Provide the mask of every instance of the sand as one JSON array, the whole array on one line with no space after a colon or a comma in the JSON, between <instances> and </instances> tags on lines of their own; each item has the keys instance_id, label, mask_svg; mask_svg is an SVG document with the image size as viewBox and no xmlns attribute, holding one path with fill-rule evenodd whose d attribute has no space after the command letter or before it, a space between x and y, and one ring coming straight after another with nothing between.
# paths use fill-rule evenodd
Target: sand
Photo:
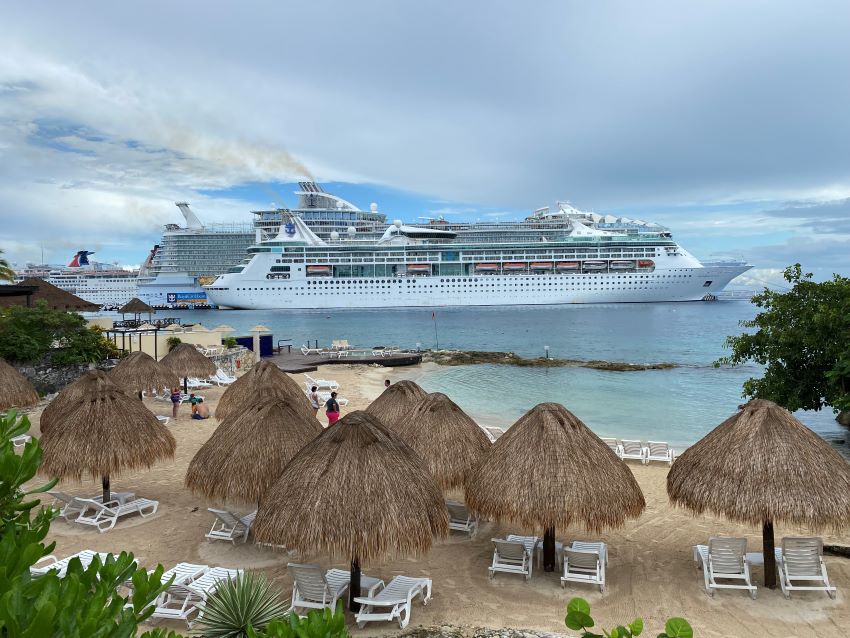
<instances>
[{"instance_id":1,"label":"sand","mask_svg":"<svg viewBox=\"0 0 850 638\"><path fill-rule=\"evenodd\" d=\"M604 595L592 586L574 585L561 589L557 574L536 570L530 582L513 575L500 575L490 581L487 570L492 554L489 538L527 531L510 525L482 524L475 540L456 533L420 558L401 558L363 566L364 573L388 580L397 573L428 576L434 580L434 597L428 606L415 605L411 626L453 625L466 627L515 628L566 632L563 623L566 603L576 595L590 601L598 625L609 627L641 615L647 623L647 635L657 635L668 616L687 617L700 637L838 635L850 624L850 559L826 557L830 578L839 589L835 601L820 592L799 592L789 602L779 592L760 587L756 601L742 591L719 591L712 599L703 592L701 571L695 570L691 547L712 535L746 535L750 551L761 551L760 530L711 517L696 517L670 506L665 493L666 465L643 466L629 463L648 501L647 510L639 519L598 537L609 544L608 584ZM255 569L269 576L287 598L292 590L285 563L295 559L348 568L344 560L331 560L325 556L302 556L256 546L207 541L204 536L213 521L206 508L217 505L190 493L182 484L190 459L218 425L215 419L191 421L188 406L182 406L180 416L169 425L178 442L175 460L158 464L149 470L112 478L113 490L128 490L160 502L159 512L152 517L123 519L112 531L103 534L58 520L53 524L48 540L56 542L55 555L63 557L83 549L133 552L143 566L171 566L180 561ZM384 377L393 381L419 376L422 368L382 369L360 366L339 365L323 367L313 376L336 379L341 385L340 394L351 401L342 414L364 407L382 391ZM351 626L354 635L390 634L399 631L396 623L371 623L364 631ZM77 494L98 494L99 482L87 480L82 485L65 481L60 489ZM589 535L581 529L558 529L558 540L589 539ZM145 401L156 414L171 415L171 404ZM213 409L223 390L215 387L202 393ZM807 532L779 525L776 538ZM826 536L824 541L850 545L850 535ZM163 622L158 624L187 632L181 623ZM36 432L40 408L30 414ZM762 568L755 567L756 582L762 582ZM304 375L292 375L301 384Z\"/></svg>"}]
</instances>

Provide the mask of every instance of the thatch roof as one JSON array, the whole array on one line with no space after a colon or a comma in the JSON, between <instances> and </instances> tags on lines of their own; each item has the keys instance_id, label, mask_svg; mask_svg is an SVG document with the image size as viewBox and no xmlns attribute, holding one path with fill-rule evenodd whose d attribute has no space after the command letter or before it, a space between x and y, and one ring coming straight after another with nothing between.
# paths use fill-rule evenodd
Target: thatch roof
<instances>
[{"instance_id":1,"label":"thatch roof","mask_svg":"<svg viewBox=\"0 0 850 638\"><path fill-rule=\"evenodd\" d=\"M176 445L174 437L142 403L126 394L100 370L87 372L74 386L74 400L67 402L68 408L61 421L42 433L41 443L44 453L44 460L40 471L50 476L63 478L70 477L78 479L85 475L96 477L115 475L121 471L148 467L159 460L173 457Z\"/></svg>"},{"instance_id":2,"label":"thatch roof","mask_svg":"<svg viewBox=\"0 0 850 638\"><path fill-rule=\"evenodd\" d=\"M424 459L439 486L445 490L461 486L491 447L490 439L484 431L446 395L441 393L431 393L421 400L408 415L406 419L399 422L394 432Z\"/></svg>"},{"instance_id":3,"label":"thatch roof","mask_svg":"<svg viewBox=\"0 0 850 638\"><path fill-rule=\"evenodd\" d=\"M247 408L262 399L271 398L289 399L305 415L315 420L315 414L306 395L296 382L271 361L261 361L240 377L225 390L218 403L215 414L216 418L222 421L232 419Z\"/></svg>"},{"instance_id":4,"label":"thatch roof","mask_svg":"<svg viewBox=\"0 0 850 638\"><path fill-rule=\"evenodd\" d=\"M163 328L163 330L171 332L182 332L184 331L183 326L177 323L172 323Z\"/></svg>"},{"instance_id":5,"label":"thatch roof","mask_svg":"<svg viewBox=\"0 0 850 638\"><path fill-rule=\"evenodd\" d=\"M254 403L232 420L219 426L190 462L186 477L186 485L194 491L212 499L229 500L256 503L281 474L286 465L298 451L322 432L322 427L313 416L306 416L288 401L274 398Z\"/></svg>"},{"instance_id":6,"label":"thatch roof","mask_svg":"<svg viewBox=\"0 0 850 638\"><path fill-rule=\"evenodd\" d=\"M645 508L644 497L630 469L579 419L559 404L543 403L533 408L523 416L497 440L467 483L466 505L484 517L513 522L528 528L540 527L547 528L582 524L592 532L622 525L626 519L639 516Z\"/></svg>"},{"instance_id":7,"label":"thatch roof","mask_svg":"<svg viewBox=\"0 0 850 638\"><path fill-rule=\"evenodd\" d=\"M87 391L89 384L85 374L63 388L44 408L39 419L39 430L43 434L56 425L63 423L72 406L77 404Z\"/></svg>"},{"instance_id":8,"label":"thatch roof","mask_svg":"<svg viewBox=\"0 0 850 638\"><path fill-rule=\"evenodd\" d=\"M217 367L215 363L198 351L194 345L184 343L180 343L161 360L161 364L169 368L180 377L194 377L205 378L215 374Z\"/></svg>"},{"instance_id":9,"label":"thatch roof","mask_svg":"<svg viewBox=\"0 0 850 638\"><path fill-rule=\"evenodd\" d=\"M18 285L22 287L34 286L38 289L33 294L31 299L33 304L39 301L46 301L49 308L56 310L87 312L95 312L100 309L100 305L87 301L44 280L36 278L27 278ZM12 297L0 296L0 306L26 306L26 296Z\"/></svg>"},{"instance_id":10,"label":"thatch roof","mask_svg":"<svg viewBox=\"0 0 850 638\"><path fill-rule=\"evenodd\" d=\"M416 404L427 396L426 392L413 381L403 380L389 386L365 409L369 414L376 416L388 427L395 430L399 422L407 418Z\"/></svg>"},{"instance_id":11,"label":"thatch roof","mask_svg":"<svg viewBox=\"0 0 850 638\"><path fill-rule=\"evenodd\" d=\"M760 525L767 521L788 523L814 528L847 528L850 524L850 465L839 453L786 410L770 401L752 400L677 458L668 474L667 491L672 502L698 513L709 511L735 521Z\"/></svg>"},{"instance_id":12,"label":"thatch roof","mask_svg":"<svg viewBox=\"0 0 850 638\"><path fill-rule=\"evenodd\" d=\"M236 332L234 328L227 324L220 324L211 330L218 332L225 333L229 333Z\"/></svg>"},{"instance_id":13,"label":"thatch roof","mask_svg":"<svg viewBox=\"0 0 850 638\"><path fill-rule=\"evenodd\" d=\"M109 372L110 379L117 385L125 389L135 392L154 389L171 388L178 386L180 382L178 376L169 368L142 351L136 351L123 358L116 367Z\"/></svg>"},{"instance_id":14,"label":"thatch roof","mask_svg":"<svg viewBox=\"0 0 850 638\"><path fill-rule=\"evenodd\" d=\"M36 405L39 400L38 394L28 379L0 357L0 412L12 407L28 407Z\"/></svg>"},{"instance_id":15,"label":"thatch roof","mask_svg":"<svg viewBox=\"0 0 850 638\"><path fill-rule=\"evenodd\" d=\"M319 552L364 562L394 555L415 555L429 550L434 537L444 537L448 531L448 518L442 494L420 457L372 416L362 411L356 411L347 415L303 448L288 464L279 478L262 499L253 529L258 541L279 544L306 554Z\"/></svg>"},{"instance_id":16,"label":"thatch roof","mask_svg":"<svg viewBox=\"0 0 850 638\"><path fill-rule=\"evenodd\" d=\"M122 314L130 313L134 314L151 313L156 313L155 309L137 297L135 297L126 304L120 308L118 312Z\"/></svg>"}]
</instances>

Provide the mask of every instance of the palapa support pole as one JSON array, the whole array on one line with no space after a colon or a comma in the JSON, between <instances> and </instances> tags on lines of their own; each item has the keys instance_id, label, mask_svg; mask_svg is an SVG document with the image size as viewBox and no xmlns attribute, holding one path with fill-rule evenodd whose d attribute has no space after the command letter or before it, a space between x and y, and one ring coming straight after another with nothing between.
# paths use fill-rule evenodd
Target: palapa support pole
<instances>
[{"instance_id":1,"label":"palapa support pole","mask_svg":"<svg viewBox=\"0 0 850 638\"><path fill-rule=\"evenodd\" d=\"M355 602L355 598L360 596L361 586L361 573L359 561L356 557L351 563L350 577L349 594L349 610L354 613L360 612L360 603Z\"/></svg>"},{"instance_id":2,"label":"palapa support pole","mask_svg":"<svg viewBox=\"0 0 850 638\"><path fill-rule=\"evenodd\" d=\"M771 589L776 589L776 575L775 552L774 530L772 521L764 521L762 530L763 540L764 574L764 586Z\"/></svg>"},{"instance_id":3,"label":"palapa support pole","mask_svg":"<svg viewBox=\"0 0 850 638\"><path fill-rule=\"evenodd\" d=\"M110 479L109 475L103 475L102 478L102 502L104 505L110 501Z\"/></svg>"},{"instance_id":4,"label":"palapa support pole","mask_svg":"<svg viewBox=\"0 0 850 638\"><path fill-rule=\"evenodd\" d=\"M184 393L188 394L188 377L184 377L184 386L183 384L184 389Z\"/></svg>"},{"instance_id":5,"label":"palapa support pole","mask_svg":"<svg viewBox=\"0 0 850 638\"><path fill-rule=\"evenodd\" d=\"M545 529L543 543L543 559L544 571L549 572L553 572L555 569L556 558L555 553L555 529L554 526Z\"/></svg>"}]
</instances>

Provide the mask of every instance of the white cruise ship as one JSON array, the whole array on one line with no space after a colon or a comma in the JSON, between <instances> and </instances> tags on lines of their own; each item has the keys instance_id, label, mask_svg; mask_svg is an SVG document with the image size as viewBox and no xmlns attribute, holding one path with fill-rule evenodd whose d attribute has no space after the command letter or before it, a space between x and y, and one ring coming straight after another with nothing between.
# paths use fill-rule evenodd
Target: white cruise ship
<instances>
[{"instance_id":1,"label":"white cruise ship","mask_svg":"<svg viewBox=\"0 0 850 638\"><path fill-rule=\"evenodd\" d=\"M592 303L691 301L714 298L731 280L752 267L741 261L702 263L676 243L668 230L653 223L583 212L561 202L554 211L543 207L521 222L448 224L440 219L424 225L405 225L396 220L378 239L360 236L354 228L345 233L332 232L327 239L320 238L298 215L288 215L277 236L250 247L245 263L231 269L205 288L211 302L222 308L261 309L288 308L292 309L520 305Z\"/></svg>"},{"instance_id":2,"label":"white cruise ship","mask_svg":"<svg viewBox=\"0 0 850 638\"><path fill-rule=\"evenodd\" d=\"M16 282L32 277L42 279L87 301L106 307L122 306L138 295L137 277L138 271L122 269L117 265L110 265L97 262L90 262L88 258L94 252L82 250L75 254L68 266L42 265L29 264L16 271Z\"/></svg>"}]
</instances>

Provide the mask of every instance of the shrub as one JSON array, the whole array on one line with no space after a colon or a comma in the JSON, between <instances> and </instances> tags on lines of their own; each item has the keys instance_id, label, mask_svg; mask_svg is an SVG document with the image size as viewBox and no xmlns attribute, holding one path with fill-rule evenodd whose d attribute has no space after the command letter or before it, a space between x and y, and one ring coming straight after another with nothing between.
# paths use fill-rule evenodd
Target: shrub
<instances>
[{"instance_id":1,"label":"shrub","mask_svg":"<svg viewBox=\"0 0 850 638\"><path fill-rule=\"evenodd\" d=\"M644 624L642 618L637 618L626 626L620 625L608 631L603 629L601 634L592 633L586 629L594 627L595 623L590 614L590 604L582 598L574 598L568 604L565 625L572 630L582 631L581 638L631 638L639 636L643 632ZM664 633L658 634L657 638L693 638L693 630L686 620L674 617L667 620Z\"/></svg>"},{"instance_id":2,"label":"shrub","mask_svg":"<svg viewBox=\"0 0 850 638\"><path fill-rule=\"evenodd\" d=\"M287 614L287 606L279 600L277 592L273 591L265 578L249 572L241 575L220 585L215 593L207 601L204 613L197 622L205 638L248 638L248 628L252 627L259 631L265 630L270 622Z\"/></svg>"},{"instance_id":3,"label":"shrub","mask_svg":"<svg viewBox=\"0 0 850 638\"><path fill-rule=\"evenodd\" d=\"M175 348L178 345L182 343L182 340L178 337L172 336L167 338L166 342L169 352Z\"/></svg>"},{"instance_id":4,"label":"shrub","mask_svg":"<svg viewBox=\"0 0 850 638\"><path fill-rule=\"evenodd\" d=\"M222 339L222 344L227 348L235 348L238 344L236 337L226 337Z\"/></svg>"},{"instance_id":5,"label":"shrub","mask_svg":"<svg viewBox=\"0 0 850 638\"><path fill-rule=\"evenodd\" d=\"M249 627L247 633L248 638L348 638L349 634L345 622L342 601L338 601L336 608L333 612L329 609L317 610L311 610L305 618L300 618L297 614L291 613L287 619L275 620L269 623L264 632L255 630Z\"/></svg>"}]
</instances>

